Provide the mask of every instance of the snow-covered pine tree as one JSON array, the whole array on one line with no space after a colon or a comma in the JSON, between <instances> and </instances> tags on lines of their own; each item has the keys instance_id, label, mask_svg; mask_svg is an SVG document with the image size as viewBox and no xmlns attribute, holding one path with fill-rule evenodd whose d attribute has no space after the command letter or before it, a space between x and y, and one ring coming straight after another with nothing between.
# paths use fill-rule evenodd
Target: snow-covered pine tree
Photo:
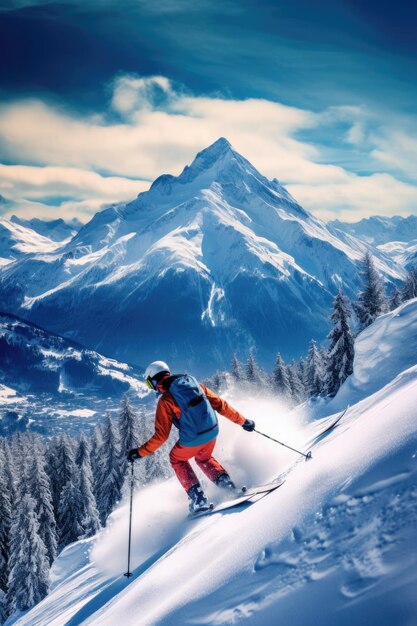
<instances>
[{"instance_id":1,"label":"snow-covered pine tree","mask_svg":"<svg viewBox=\"0 0 417 626\"><path fill-rule=\"evenodd\" d=\"M90 462L90 444L86 437L84 433L82 432L79 437L75 452L75 462L78 467L82 467L81 466L86 459L89 464Z\"/></svg>"},{"instance_id":2,"label":"snow-covered pine tree","mask_svg":"<svg viewBox=\"0 0 417 626\"><path fill-rule=\"evenodd\" d=\"M102 431L100 425L96 425L91 441L90 461L93 481L92 485L97 504L100 496L100 488L102 480L102 450L103 442Z\"/></svg>"},{"instance_id":3,"label":"snow-covered pine tree","mask_svg":"<svg viewBox=\"0 0 417 626\"><path fill-rule=\"evenodd\" d=\"M30 470L29 466L33 453L35 445L33 434L18 433L12 437L11 451L14 459L15 467L19 468L14 470L15 478L16 498L14 507L18 506L26 492L30 495L29 478ZM21 454L23 449L26 454Z\"/></svg>"},{"instance_id":4,"label":"snow-covered pine tree","mask_svg":"<svg viewBox=\"0 0 417 626\"><path fill-rule=\"evenodd\" d=\"M10 500L13 509L16 505L17 494L16 487L15 465L13 459L13 458L8 440L5 437L2 442L2 446L4 462L3 469L3 475L6 483L6 487Z\"/></svg>"},{"instance_id":5,"label":"snow-covered pine tree","mask_svg":"<svg viewBox=\"0 0 417 626\"><path fill-rule=\"evenodd\" d=\"M85 458L82 463L79 469L79 488L80 498L81 520L82 532L81 537L89 537L95 535L100 528L100 523L99 514L92 486L93 480L90 463L88 458Z\"/></svg>"},{"instance_id":6,"label":"snow-covered pine tree","mask_svg":"<svg viewBox=\"0 0 417 626\"><path fill-rule=\"evenodd\" d=\"M241 382L243 377L242 367L241 366L240 362L238 359L236 354L233 354L231 366L231 372L232 380L237 383Z\"/></svg>"},{"instance_id":7,"label":"snow-covered pine tree","mask_svg":"<svg viewBox=\"0 0 417 626\"><path fill-rule=\"evenodd\" d=\"M127 454L130 449L137 447L139 443L138 434L138 420L131 405L127 394L125 394L122 399L122 404L118 422L119 447L120 451L120 469L122 477L126 477L129 463L127 458Z\"/></svg>"},{"instance_id":8,"label":"snow-covered pine tree","mask_svg":"<svg viewBox=\"0 0 417 626\"><path fill-rule=\"evenodd\" d=\"M5 472L5 458L4 449L0 449L0 597L0 624L6 616L1 614L5 609L4 602L7 589L7 584L9 568L9 548L10 538L11 516L12 510L10 498L7 486L7 480Z\"/></svg>"},{"instance_id":9,"label":"snow-covered pine tree","mask_svg":"<svg viewBox=\"0 0 417 626\"><path fill-rule=\"evenodd\" d=\"M47 464L46 469L50 480L55 516L58 521L59 518L59 510L61 495L64 486L75 476L76 468L73 447L69 437L65 434L62 434L58 437L54 437L49 445L47 453Z\"/></svg>"},{"instance_id":10,"label":"snow-covered pine tree","mask_svg":"<svg viewBox=\"0 0 417 626\"><path fill-rule=\"evenodd\" d=\"M61 491L60 500L58 510L58 527L59 545L61 549L67 545L79 539L83 534L83 528L82 524L83 518L83 513L81 503L82 498L79 487L79 468L74 465L74 471L71 477Z\"/></svg>"},{"instance_id":11,"label":"snow-covered pine tree","mask_svg":"<svg viewBox=\"0 0 417 626\"><path fill-rule=\"evenodd\" d=\"M103 434L103 443L101 451L101 467L102 471L99 498L97 502L101 522L104 527L108 516L120 499L123 482L123 476L120 465L120 447L116 428L111 418L107 416L104 423Z\"/></svg>"},{"instance_id":12,"label":"snow-covered pine tree","mask_svg":"<svg viewBox=\"0 0 417 626\"><path fill-rule=\"evenodd\" d=\"M351 313L347 299L340 290L335 298L333 304L333 310L330 318L334 325L328 336L330 344L328 354L325 379L325 388L324 393L332 397L336 394L341 385L353 371L354 343L351 331L349 325L349 320Z\"/></svg>"},{"instance_id":13,"label":"snow-covered pine tree","mask_svg":"<svg viewBox=\"0 0 417 626\"><path fill-rule=\"evenodd\" d=\"M53 507L51 488L49 477L45 470L46 461L43 452L38 445L34 445L32 453L32 457L29 463L29 471L27 480L28 492L33 498L35 502L35 510L39 524L39 534L46 548L49 562L51 565L57 554L57 535L56 522Z\"/></svg>"},{"instance_id":14,"label":"snow-covered pine tree","mask_svg":"<svg viewBox=\"0 0 417 626\"><path fill-rule=\"evenodd\" d=\"M403 303L414 298L417 297L417 270L413 269L408 271L406 277L403 288L401 291L401 297Z\"/></svg>"},{"instance_id":15,"label":"snow-covered pine tree","mask_svg":"<svg viewBox=\"0 0 417 626\"><path fill-rule=\"evenodd\" d=\"M300 398L303 402L308 396L306 388L306 367L307 369L306 360L301 356L297 362L295 363L297 370L300 382L301 382L301 394Z\"/></svg>"},{"instance_id":16,"label":"snow-covered pine tree","mask_svg":"<svg viewBox=\"0 0 417 626\"><path fill-rule=\"evenodd\" d=\"M402 298L401 293L398 288L394 285L394 286L389 299L389 310L391 311L397 308L402 302Z\"/></svg>"},{"instance_id":17,"label":"snow-covered pine tree","mask_svg":"<svg viewBox=\"0 0 417 626\"><path fill-rule=\"evenodd\" d=\"M75 461L78 468L80 500L80 508L83 510L80 516L82 529L83 529L81 537L89 537L97 533L100 528L100 522L94 490L94 481L92 472L90 444L85 435L81 433L75 455Z\"/></svg>"},{"instance_id":18,"label":"snow-covered pine tree","mask_svg":"<svg viewBox=\"0 0 417 626\"><path fill-rule=\"evenodd\" d=\"M0 588L0 624L2 624L6 621L7 617L7 596L5 592Z\"/></svg>"},{"instance_id":19,"label":"snow-covered pine tree","mask_svg":"<svg viewBox=\"0 0 417 626\"><path fill-rule=\"evenodd\" d=\"M226 373L219 370L216 370L209 381L207 386L218 394L222 392L222 388L224 387L226 378Z\"/></svg>"},{"instance_id":20,"label":"snow-covered pine tree","mask_svg":"<svg viewBox=\"0 0 417 626\"><path fill-rule=\"evenodd\" d=\"M9 441L9 445L11 454L14 460L14 466L21 468L24 462L25 456L22 451L25 450L25 443L23 433L19 432L15 432Z\"/></svg>"},{"instance_id":21,"label":"snow-covered pine tree","mask_svg":"<svg viewBox=\"0 0 417 626\"><path fill-rule=\"evenodd\" d=\"M376 318L387 310L387 299L385 293L385 289L383 281L376 269L374 263L371 253L367 251L364 256L362 262L361 274L363 282L363 289L359 294L357 302L354 305L355 312L358 319L361 330L370 325Z\"/></svg>"},{"instance_id":22,"label":"snow-covered pine tree","mask_svg":"<svg viewBox=\"0 0 417 626\"><path fill-rule=\"evenodd\" d=\"M282 357L279 351L276 356L274 369L272 375L272 385L273 391L277 393L285 399L290 400L292 395L288 373L287 368Z\"/></svg>"},{"instance_id":23,"label":"snow-covered pine tree","mask_svg":"<svg viewBox=\"0 0 417 626\"><path fill-rule=\"evenodd\" d=\"M35 509L35 502L29 494L24 494L14 514L11 529L10 560L10 571L8 579L8 607L9 613L19 610L23 611L31 608L47 595L49 583L49 563L46 548L39 534L39 525Z\"/></svg>"},{"instance_id":24,"label":"snow-covered pine tree","mask_svg":"<svg viewBox=\"0 0 417 626\"><path fill-rule=\"evenodd\" d=\"M29 471L28 466L30 455L31 454L27 452L33 448L33 440L25 433L17 432L12 437L10 441L10 450L13 461L13 474L15 493L15 499L14 506L17 506L20 502L24 494L28 492L27 485L27 480ZM26 454L22 454L24 450Z\"/></svg>"},{"instance_id":25,"label":"snow-covered pine tree","mask_svg":"<svg viewBox=\"0 0 417 626\"><path fill-rule=\"evenodd\" d=\"M259 366L254 356L252 350L249 354L246 364L245 371L245 380L252 385L259 387L261 384L261 374Z\"/></svg>"},{"instance_id":26,"label":"snow-covered pine tree","mask_svg":"<svg viewBox=\"0 0 417 626\"><path fill-rule=\"evenodd\" d=\"M291 397L294 403L299 403L303 401L305 396L304 384L300 376L300 372L298 364L294 360L287 368L289 383L291 391Z\"/></svg>"},{"instance_id":27,"label":"snow-covered pine tree","mask_svg":"<svg viewBox=\"0 0 417 626\"><path fill-rule=\"evenodd\" d=\"M305 378L306 390L309 397L317 397L321 395L323 390L324 366L321 352L319 351L315 340L311 340L308 353L306 367Z\"/></svg>"}]
</instances>

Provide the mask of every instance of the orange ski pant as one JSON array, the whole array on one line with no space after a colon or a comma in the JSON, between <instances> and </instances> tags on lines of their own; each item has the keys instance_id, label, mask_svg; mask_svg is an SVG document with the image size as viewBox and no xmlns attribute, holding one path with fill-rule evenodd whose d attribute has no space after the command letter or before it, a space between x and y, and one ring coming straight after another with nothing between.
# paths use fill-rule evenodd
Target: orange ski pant
<instances>
[{"instance_id":1,"label":"orange ski pant","mask_svg":"<svg viewBox=\"0 0 417 626\"><path fill-rule=\"evenodd\" d=\"M186 491L195 485L200 483L189 462L190 459L194 458L198 466L211 481L216 481L221 474L226 473L225 469L221 465L212 455L216 442L216 438L209 442L198 446L192 447L183 446L178 441L170 452L170 461L179 481Z\"/></svg>"}]
</instances>

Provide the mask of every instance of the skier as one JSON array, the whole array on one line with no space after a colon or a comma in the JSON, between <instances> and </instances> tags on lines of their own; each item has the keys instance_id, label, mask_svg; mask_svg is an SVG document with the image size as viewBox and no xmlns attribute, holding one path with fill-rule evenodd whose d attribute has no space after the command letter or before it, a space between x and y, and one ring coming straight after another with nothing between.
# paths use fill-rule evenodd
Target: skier
<instances>
[{"instance_id":1,"label":"skier","mask_svg":"<svg viewBox=\"0 0 417 626\"><path fill-rule=\"evenodd\" d=\"M155 417L155 433L146 443L129 451L128 460L132 462L155 452L168 438L173 424L179 429L179 439L170 452L170 462L181 484L187 492L190 501L189 508L191 513L208 509L209 505L198 479L189 462L193 458L206 476L218 486L227 489L236 489L229 475L219 462L212 456L219 430L216 411L242 427L247 431L253 431L256 425L252 420L246 419L221 398L203 384L199 384L195 378L187 374L171 375L168 365L161 361L154 361L145 370L145 379L148 387L160 394Z\"/></svg>"}]
</instances>

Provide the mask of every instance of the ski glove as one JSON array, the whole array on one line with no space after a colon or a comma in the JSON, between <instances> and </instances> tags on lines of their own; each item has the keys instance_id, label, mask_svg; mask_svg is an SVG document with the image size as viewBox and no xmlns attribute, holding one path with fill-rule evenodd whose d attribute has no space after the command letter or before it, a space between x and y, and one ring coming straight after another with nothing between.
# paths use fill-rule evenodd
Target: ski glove
<instances>
[{"instance_id":1,"label":"ski glove","mask_svg":"<svg viewBox=\"0 0 417 626\"><path fill-rule=\"evenodd\" d=\"M246 419L244 425L243 423L242 428L246 431L250 432L254 430L255 428L255 422L249 419Z\"/></svg>"},{"instance_id":2,"label":"ski glove","mask_svg":"<svg viewBox=\"0 0 417 626\"><path fill-rule=\"evenodd\" d=\"M129 451L127 455L128 461L131 462L135 461L137 459L141 458L138 451L138 448L134 448Z\"/></svg>"}]
</instances>

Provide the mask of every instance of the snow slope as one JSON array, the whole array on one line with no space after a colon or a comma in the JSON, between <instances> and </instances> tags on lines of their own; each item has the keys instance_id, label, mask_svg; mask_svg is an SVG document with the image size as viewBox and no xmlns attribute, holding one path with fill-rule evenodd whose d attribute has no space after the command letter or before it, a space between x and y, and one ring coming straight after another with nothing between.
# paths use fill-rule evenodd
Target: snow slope
<instances>
[{"instance_id":1,"label":"snow slope","mask_svg":"<svg viewBox=\"0 0 417 626\"><path fill-rule=\"evenodd\" d=\"M417 269L417 238L408 242L394 241L378 246L378 249L391 257L395 263L405 268L406 270Z\"/></svg>"},{"instance_id":2,"label":"snow slope","mask_svg":"<svg viewBox=\"0 0 417 626\"><path fill-rule=\"evenodd\" d=\"M65 247L58 251L32 255L0 270L0 292L7 310L118 359L135 363L151 360L158 356L176 361L176 369L191 368L199 375L208 373L219 367L228 367L233 352L245 353L256 344L259 358L264 364L272 365L271 344L275 343L287 358L304 352L311 337L322 339L328 331L328 315L334 293L342 286L350 294L359 286L358 265L366 247L364 243L345 233L328 228L326 224L305 211L276 180L267 180L222 137L195 157L178 177L164 175L155 180L150 189L131 202L112 206L96 214ZM382 251L376 251L378 267L390 282L399 280L404 272Z\"/></svg>"},{"instance_id":3,"label":"snow slope","mask_svg":"<svg viewBox=\"0 0 417 626\"><path fill-rule=\"evenodd\" d=\"M167 626L236 624L310 626L413 626L417 620L417 525L417 364L417 338L414 331L416 301L411 301L389 320L390 334L384 335L384 346L392 356L407 342L415 351L403 357L399 372L397 361L375 392L375 377L360 376L373 356L375 345L362 336L355 363L355 375L365 398L351 407L339 426L313 449L313 460L293 463L282 488L239 511L190 521L185 518L186 499L174 481L150 487L136 495L134 506L133 559L134 577L124 579L128 512L126 504L116 510L107 530L94 541L72 544L54 563L52 593L29 613L14 622L20 626L69 626L86 625ZM228 424L223 426L217 454L241 480L257 482L277 475L292 464L291 453ZM316 432L321 424L317 421L303 426L281 413L283 407L242 400L239 408L259 420L261 427L299 446ZM387 321L386 316L377 320L369 333L379 339Z\"/></svg>"},{"instance_id":4,"label":"snow slope","mask_svg":"<svg viewBox=\"0 0 417 626\"><path fill-rule=\"evenodd\" d=\"M410 367L417 364L417 298L403 304L393 311L378 318L377 322L368 327L355 340L355 355L353 375L347 380L335 398L327 405L327 410L336 411L349 404L355 403L380 389L396 376Z\"/></svg>"},{"instance_id":5,"label":"snow slope","mask_svg":"<svg viewBox=\"0 0 417 626\"><path fill-rule=\"evenodd\" d=\"M32 228L30 223L13 217L10 219L0 219L0 267L5 266L19 258L27 254L46 253L56 251L62 244L63 240L53 240L44 234L41 234Z\"/></svg>"},{"instance_id":6,"label":"snow slope","mask_svg":"<svg viewBox=\"0 0 417 626\"><path fill-rule=\"evenodd\" d=\"M11 223L25 227L33 230L40 235L46 237L55 242L62 242L70 240L80 229L82 227L82 223L76 218L74 218L68 222L64 221L61 217L54 220L48 220L36 218L28 219L24 219L14 215L10 219Z\"/></svg>"}]
</instances>

